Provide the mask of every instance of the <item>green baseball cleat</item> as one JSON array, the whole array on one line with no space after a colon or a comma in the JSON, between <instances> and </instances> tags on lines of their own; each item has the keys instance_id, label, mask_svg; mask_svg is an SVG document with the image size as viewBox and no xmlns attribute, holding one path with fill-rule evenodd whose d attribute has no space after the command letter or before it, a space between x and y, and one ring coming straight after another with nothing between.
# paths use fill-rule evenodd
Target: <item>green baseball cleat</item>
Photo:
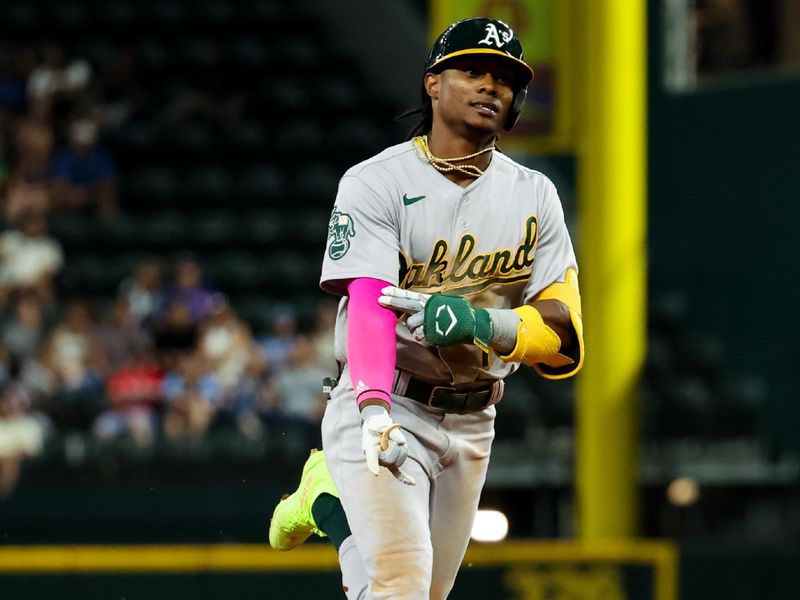
<instances>
[{"instance_id":1,"label":"green baseball cleat","mask_svg":"<svg viewBox=\"0 0 800 600\"><path fill-rule=\"evenodd\" d=\"M319 530L312 516L312 507L315 501L321 494L326 493L338 498L338 494L325 462L323 451L312 449L303 469L300 485L294 493L284 496L274 510L269 529L269 539L271 547L280 551L289 551L305 542L314 533L324 538L326 534Z\"/></svg>"}]
</instances>

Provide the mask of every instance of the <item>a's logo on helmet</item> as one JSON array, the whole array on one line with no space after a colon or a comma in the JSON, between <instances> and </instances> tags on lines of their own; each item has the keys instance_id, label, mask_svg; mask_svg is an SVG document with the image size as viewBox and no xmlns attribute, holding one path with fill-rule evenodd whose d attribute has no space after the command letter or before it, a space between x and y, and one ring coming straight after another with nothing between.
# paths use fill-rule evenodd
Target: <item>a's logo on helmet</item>
<instances>
[{"instance_id":1,"label":"a's logo on helmet","mask_svg":"<svg viewBox=\"0 0 800 600\"><path fill-rule=\"evenodd\" d=\"M507 31L499 32L495 24L489 22L486 26L486 35L484 39L478 42L478 44L494 45L499 48L500 48L510 41L513 37L513 31L509 28Z\"/></svg>"}]
</instances>

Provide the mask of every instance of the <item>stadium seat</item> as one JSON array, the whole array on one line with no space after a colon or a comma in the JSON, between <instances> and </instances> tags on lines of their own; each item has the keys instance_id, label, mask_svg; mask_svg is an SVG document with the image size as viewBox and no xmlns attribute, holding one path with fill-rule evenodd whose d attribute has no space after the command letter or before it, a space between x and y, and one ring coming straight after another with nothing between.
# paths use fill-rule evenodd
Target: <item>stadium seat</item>
<instances>
[{"instance_id":1,"label":"stadium seat","mask_svg":"<svg viewBox=\"0 0 800 600\"><path fill-rule=\"evenodd\" d=\"M710 335L698 333L692 330L685 330L682 334L675 336L675 346L676 368L682 373L696 375L712 381L722 376L722 367L725 361L724 346L719 338Z\"/></svg>"},{"instance_id":2,"label":"stadium seat","mask_svg":"<svg viewBox=\"0 0 800 600\"><path fill-rule=\"evenodd\" d=\"M328 164L319 162L305 165L297 169L293 174L292 194L304 203L310 203L324 206L333 205L340 175L333 167Z\"/></svg>"},{"instance_id":3,"label":"stadium seat","mask_svg":"<svg viewBox=\"0 0 800 600\"><path fill-rule=\"evenodd\" d=\"M287 252L270 253L264 260L265 268L269 270L270 275L266 283L269 291L283 297L288 293L297 292L305 292L310 289L316 289L319 280L321 269L321 259L317 256L307 255L301 252Z\"/></svg>"},{"instance_id":4,"label":"stadium seat","mask_svg":"<svg viewBox=\"0 0 800 600\"><path fill-rule=\"evenodd\" d=\"M247 167L240 171L235 182L234 200L238 205L258 207L277 206L285 203L290 196L291 191L280 168L275 165L267 163L262 163Z\"/></svg>"},{"instance_id":5,"label":"stadium seat","mask_svg":"<svg viewBox=\"0 0 800 600\"><path fill-rule=\"evenodd\" d=\"M241 18L243 23L247 23L257 27L262 27L275 24L282 20L288 9L290 11L290 5L282 4L269 0L247 0L242 3L241 10Z\"/></svg>"},{"instance_id":6,"label":"stadium seat","mask_svg":"<svg viewBox=\"0 0 800 600\"><path fill-rule=\"evenodd\" d=\"M277 62L290 67L289 71L312 71L317 69L321 64L322 54L316 41L311 37L304 37L300 35L293 35L290 37L279 38L275 46Z\"/></svg>"},{"instance_id":7,"label":"stadium seat","mask_svg":"<svg viewBox=\"0 0 800 600\"><path fill-rule=\"evenodd\" d=\"M140 9L144 19L151 27L160 28L179 28L183 23L187 13L182 4L176 0L150 0L141 4Z\"/></svg>"},{"instance_id":8,"label":"stadium seat","mask_svg":"<svg viewBox=\"0 0 800 600\"><path fill-rule=\"evenodd\" d=\"M158 125L148 122L131 121L116 129L110 130L106 135L106 140L117 159L122 159L128 163L134 163L145 158L152 160L154 149L158 148L158 142L160 134Z\"/></svg>"},{"instance_id":9,"label":"stadium seat","mask_svg":"<svg viewBox=\"0 0 800 600\"><path fill-rule=\"evenodd\" d=\"M228 201L232 187L231 179L228 173L224 168L214 165L204 165L189 170L183 174L179 188L180 204L185 207L208 206L218 206L223 205Z\"/></svg>"},{"instance_id":10,"label":"stadium seat","mask_svg":"<svg viewBox=\"0 0 800 600\"><path fill-rule=\"evenodd\" d=\"M329 216L328 212L313 209L285 210L276 209L267 211L257 211L246 217L244 225L244 239L255 246L267 246L276 251L283 249L298 250L316 255L321 251L327 237L327 231Z\"/></svg>"},{"instance_id":11,"label":"stadium seat","mask_svg":"<svg viewBox=\"0 0 800 600\"><path fill-rule=\"evenodd\" d=\"M85 3L74 0L61 0L58 2L48 4L46 11L43 11L42 15L47 25L62 32L83 29L89 26L92 16Z\"/></svg>"},{"instance_id":12,"label":"stadium seat","mask_svg":"<svg viewBox=\"0 0 800 600\"><path fill-rule=\"evenodd\" d=\"M188 228L185 215L177 211L171 210L167 211L160 211L144 215L140 218L141 234L141 243L146 247L154 251L179 248L183 247L189 241Z\"/></svg>"},{"instance_id":13,"label":"stadium seat","mask_svg":"<svg viewBox=\"0 0 800 600\"><path fill-rule=\"evenodd\" d=\"M219 65L221 58L221 54L217 46L211 38L188 38L190 39L177 40L173 48L175 58L182 69L193 69L201 71L206 71L216 69Z\"/></svg>"},{"instance_id":14,"label":"stadium seat","mask_svg":"<svg viewBox=\"0 0 800 600\"><path fill-rule=\"evenodd\" d=\"M308 89L300 78L286 77L281 79L281 84L277 86L271 81L264 82L259 91L259 96L265 108L279 111L279 115L302 115L310 109L312 99Z\"/></svg>"},{"instance_id":15,"label":"stadium seat","mask_svg":"<svg viewBox=\"0 0 800 600\"><path fill-rule=\"evenodd\" d=\"M135 3L127 0L108 0L98 3L93 9L99 24L105 29L130 29L137 23L138 13Z\"/></svg>"},{"instance_id":16,"label":"stadium seat","mask_svg":"<svg viewBox=\"0 0 800 600\"><path fill-rule=\"evenodd\" d=\"M261 158L268 153L268 147L270 143L269 136L264 126L260 123L256 121L248 121L229 131L227 130L223 143L228 152L226 157L233 160L246 159L249 157L257 157Z\"/></svg>"},{"instance_id":17,"label":"stadium seat","mask_svg":"<svg viewBox=\"0 0 800 600\"><path fill-rule=\"evenodd\" d=\"M232 40L226 51L227 58L235 67L251 69L264 69L270 61L271 55L270 51L260 38L253 36L239 36Z\"/></svg>"},{"instance_id":18,"label":"stadium seat","mask_svg":"<svg viewBox=\"0 0 800 600\"><path fill-rule=\"evenodd\" d=\"M543 379L526 370L522 371L514 377L522 378L533 391L535 400L536 422L549 429L555 430L560 429L574 429L575 417L575 392L573 380L555 381Z\"/></svg>"},{"instance_id":19,"label":"stadium seat","mask_svg":"<svg viewBox=\"0 0 800 600\"><path fill-rule=\"evenodd\" d=\"M496 436L502 436L502 440L515 440L520 441L526 439L530 425L539 416L535 414L535 405L531 401L530 385L528 379L518 373L506 379L503 397L503 410L498 412L495 424Z\"/></svg>"},{"instance_id":20,"label":"stadium seat","mask_svg":"<svg viewBox=\"0 0 800 600\"><path fill-rule=\"evenodd\" d=\"M272 297L264 294L245 293L234 298L231 303L237 314L244 320L248 322L254 333L258 334L267 330L268 324L271 317L274 301Z\"/></svg>"},{"instance_id":21,"label":"stadium seat","mask_svg":"<svg viewBox=\"0 0 800 600\"><path fill-rule=\"evenodd\" d=\"M331 113L340 115L345 114L352 114L360 112L362 104L362 100L359 93L354 84L342 77L331 77L329 74L315 80L313 88L317 93L314 99L315 105L319 105Z\"/></svg>"},{"instance_id":22,"label":"stadium seat","mask_svg":"<svg viewBox=\"0 0 800 600\"><path fill-rule=\"evenodd\" d=\"M758 436L767 433L768 425L764 418L768 401L768 383L758 377L737 376L729 378L722 384L719 395L719 403L714 420L717 433L724 437L735 437Z\"/></svg>"},{"instance_id":23,"label":"stadium seat","mask_svg":"<svg viewBox=\"0 0 800 600\"><path fill-rule=\"evenodd\" d=\"M94 68L101 70L112 66L117 56L117 52L112 44L108 41L103 39L89 38L82 41L72 48L73 53L76 57L89 61Z\"/></svg>"},{"instance_id":24,"label":"stadium seat","mask_svg":"<svg viewBox=\"0 0 800 600\"><path fill-rule=\"evenodd\" d=\"M18 1L3 7L3 17L0 21L0 28L14 32L25 32L33 30L41 23L41 16L35 5L29 2L23 1Z\"/></svg>"},{"instance_id":25,"label":"stadium seat","mask_svg":"<svg viewBox=\"0 0 800 600\"><path fill-rule=\"evenodd\" d=\"M192 164L199 160L204 160L215 155L215 138L209 126L201 122L181 122L161 132L161 143L163 148L173 159L174 163Z\"/></svg>"},{"instance_id":26,"label":"stadium seat","mask_svg":"<svg viewBox=\"0 0 800 600\"><path fill-rule=\"evenodd\" d=\"M330 296L316 285L313 285L306 289L292 294L288 298L289 303L294 306L297 312L298 320L300 327L306 330L311 330L314 326L316 320L318 307L321 300ZM319 274L317 271L317 278Z\"/></svg>"},{"instance_id":27,"label":"stadium seat","mask_svg":"<svg viewBox=\"0 0 800 600\"><path fill-rule=\"evenodd\" d=\"M706 437L711 436L715 433L714 415L715 411L713 391L702 377L676 375L672 383L659 396L659 403L657 403L659 431L662 436L682 438L689 437Z\"/></svg>"},{"instance_id":28,"label":"stadium seat","mask_svg":"<svg viewBox=\"0 0 800 600\"><path fill-rule=\"evenodd\" d=\"M309 250L316 249L320 250L324 247L327 237L328 224L330 219L329 213L322 208L318 209L306 209L289 213L287 220L293 224L292 230L296 239L309 248ZM331 209L334 203L335 195L331 195L328 199Z\"/></svg>"},{"instance_id":29,"label":"stadium seat","mask_svg":"<svg viewBox=\"0 0 800 600\"><path fill-rule=\"evenodd\" d=\"M210 282L217 286L225 293L247 293L258 291L267 279L271 278L270 262L262 259L253 253L232 251L220 253L210 256L203 260L204 269Z\"/></svg>"},{"instance_id":30,"label":"stadium seat","mask_svg":"<svg viewBox=\"0 0 800 600\"><path fill-rule=\"evenodd\" d=\"M239 224L234 213L229 210L215 209L217 210L205 210L191 213L186 217L191 246L199 248L210 247L225 247L229 248L239 246L241 234Z\"/></svg>"},{"instance_id":31,"label":"stadium seat","mask_svg":"<svg viewBox=\"0 0 800 600\"><path fill-rule=\"evenodd\" d=\"M134 210L144 207L167 206L176 201L178 192L179 180L174 171L168 168L156 166L123 172L121 190L122 202L124 207Z\"/></svg>"},{"instance_id":32,"label":"stadium seat","mask_svg":"<svg viewBox=\"0 0 800 600\"><path fill-rule=\"evenodd\" d=\"M320 156L328 152L324 145L325 141L319 124L309 118L294 120L281 125L276 130L273 143L280 149L283 156L287 158L295 159L301 156L306 158ZM342 144L335 144L327 147L334 148L339 152Z\"/></svg>"},{"instance_id":33,"label":"stadium seat","mask_svg":"<svg viewBox=\"0 0 800 600\"><path fill-rule=\"evenodd\" d=\"M192 9L187 21L189 25L195 25L207 28L224 28L236 25L239 17L236 5L232 2L221 0L196 0L192 5Z\"/></svg>"},{"instance_id":34,"label":"stadium seat","mask_svg":"<svg viewBox=\"0 0 800 600\"><path fill-rule=\"evenodd\" d=\"M84 249L91 246L98 241L94 235L94 219L82 215L67 214L51 219L49 227L51 235L57 239L67 251L73 250Z\"/></svg>"},{"instance_id":35,"label":"stadium seat","mask_svg":"<svg viewBox=\"0 0 800 600\"><path fill-rule=\"evenodd\" d=\"M69 255L62 276L64 287L73 293L88 294L103 294L107 296L113 295L122 279L128 275L127 266L113 257L103 257L89 253L74 255Z\"/></svg>"},{"instance_id":36,"label":"stadium seat","mask_svg":"<svg viewBox=\"0 0 800 600\"><path fill-rule=\"evenodd\" d=\"M648 324L651 329L669 334L684 328L686 322L688 310L688 298L684 292L674 291L667 291L652 292L649 296L648 317Z\"/></svg>"},{"instance_id":37,"label":"stadium seat","mask_svg":"<svg viewBox=\"0 0 800 600\"><path fill-rule=\"evenodd\" d=\"M139 40L135 45L135 53L137 58L137 62L145 72L163 73L171 67L172 62L171 55L160 41L151 38Z\"/></svg>"},{"instance_id":38,"label":"stadium seat","mask_svg":"<svg viewBox=\"0 0 800 600\"><path fill-rule=\"evenodd\" d=\"M389 141L383 129L377 126L369 117L353 117L341 119L325 130L326 144L330 147L341 148L353 160L362 160L380 151Z\"/></svg>"},{"instance_id":39,"label":"stadium seat","mask_svg":"<svg viewBox=\"0 0 800 600\"><path fill-rule=\"evenodd\" d=\"M243 215L242 226L239 236L240 241L252 246L274 246L279 244L294 235L293 231L287 227L284 221L282 212L278 210L262 210L249 212Z\"/></svg>"},{"instance_id":40,"label":"stadium seat","mask_svg":"<svg viewBox=\"0 0 800 600\"><path fill-rule=\"evenodd\" d=\"M658 332L651 332L648 337L647 352L645 367L646 378L654 385L657 386L666 385L673 377L677 369L675 353L676 351L670 339L662 333Z\"/></svg>"},{"instance_id":41,"label":"stadium seat","mask_svg":"<svg viewBox=\"0 0 800 600\"><path fill-rule=\"evenodd\" d=\"M142 231L139 220L129 213L123 212L111 220L102 220L96 224L95 234L100 241L100 247L101 251L107 249L129 249L137 247L141 244L141 237Z\"/></svg>"}]
</instances>

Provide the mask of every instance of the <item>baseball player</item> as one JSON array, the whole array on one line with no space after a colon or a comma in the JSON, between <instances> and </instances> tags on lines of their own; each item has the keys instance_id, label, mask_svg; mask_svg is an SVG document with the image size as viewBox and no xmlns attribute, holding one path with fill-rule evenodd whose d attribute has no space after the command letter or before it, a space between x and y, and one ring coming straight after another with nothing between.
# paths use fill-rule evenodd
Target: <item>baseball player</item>
<instances>
[{"instance_id":1,"label":"baseball player","mask_svg":"<svg viewBox=\"0 0 800 600\"><path fill-rule=\"evenodd\" d=\"M514 127L534 72L524 61L521 43L509 26L495 19L473 18L453 23L435 43L425 65L422 86L423 104L410 140L391 147L348 170L341 179L330 222L321 279L321 288L342 296L336 326L336 354L341 367L337 385L332 389L322 424L323 452L311 452L298 490L278 503L270 525L270 543L279 550L292 549L313 534L328 535L338 550L347 598L442 599L448 596L465 553L489 461L496 407L503 394L503 379L524 363L545 377L556 379L575 375L584 360L576 260L556 189L548 178L511 160L495 148L499 133Z\"/></svg>"}]
</instances>

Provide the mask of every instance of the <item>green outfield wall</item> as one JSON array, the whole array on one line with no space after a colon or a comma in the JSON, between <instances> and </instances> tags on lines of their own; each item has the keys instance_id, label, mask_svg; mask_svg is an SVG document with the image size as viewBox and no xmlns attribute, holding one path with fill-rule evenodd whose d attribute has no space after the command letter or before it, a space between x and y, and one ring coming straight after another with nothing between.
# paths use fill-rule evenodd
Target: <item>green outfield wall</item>
<instances>
[{"instance_id":1,"label":"green outfield wall","mask_svg":"<svg viewBox=\"0 0 800 600\"><path fill-rule=\"evenodd\" d=\"M651 287L658 290L683 290L688 294L689 317L697 332L712 332L726 341L728 372L760 374L769 383L771 419L785 446L800 451L800 372L794 363L800 354L800 322L789 315L800 299L800 278L796 277L800 213L800 144L797 139L800 98L800 73L756 71L729 77L687 92L669 93L662 85L663 2L650 1L649 180L649 250Z\"/></svg>"}]
</instances>

